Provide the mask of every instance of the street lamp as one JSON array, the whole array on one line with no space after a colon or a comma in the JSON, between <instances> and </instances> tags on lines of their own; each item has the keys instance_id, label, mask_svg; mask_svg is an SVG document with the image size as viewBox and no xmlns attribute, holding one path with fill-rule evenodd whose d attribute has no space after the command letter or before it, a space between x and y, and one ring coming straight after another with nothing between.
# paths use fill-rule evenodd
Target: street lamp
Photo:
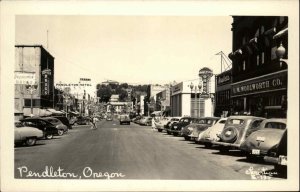
<instances>
[{"instance_id":1,"label":"street lamp","mask_svg":"<svg viewBox=\"0 0 300 192\"><path fill-rule=\"evenodd\" d=\"M275 53L276 53L276 55L279 59L280 63L280 67L282 66L282 62L286 62L284 63L288 64L288 60L287 59L283 59L284 56L286 52L286 49L283 47L282 42L281 42L279 47L277 49Z\"/></svg>"},{"instance_id":2,"label":"street lamp","mask_svg":"<svg viewBox=\"0 0 300 192\"><path fill-rule=\"evenodd\" d=\"M66 104L66 117L68 117L68 108L70 96L66 93L64 93L63 96L64 99Z\"/></svg>"},{"instance_id":3,"label":"street lamp","mask_svg":"<svg viewBox=\"0 0 300 192\"><path fill-rule=\"evenodd\" d=\"M197 107L197 113L194 115L197 117L201 116L200 115L200 95L202 94L201 89L202 91L202 86L200 82L199 83L196 87L191 81L191 84L189 86L191 90L191 95L194 89L195 95L194 105L194 109L195 111ZM198 89L199 91L199 105L197 105L198 100L197 97ZM192 105L193 101L192 103L192 97L191 100L191 115L192 113Z\"/></svg>"},{"instance_id":4,"label":"street lamp","mask_svg":"<svg viewBox=\"0 0 300 192\"><path fill-rule=\"evenodd\" d=\"M27 91L30 92L31 98L31 116L33 116L33 92L37 90L38 85L35 83L33 84L26 84L25 86Z\"/></svg>"},{"instance_id":5,"label":"street lamp","mask_svg":"<svg viewBox=\"0 0 300 192\"><path fill-rule=\"evenodd\" d=\"M212 104L212 118L214 115L214 99L215 101L214 93L210 93L210 96Z\"/></svg>"},{"instance_id":6,"label":"street lamp","mask_svg":"<svg viewBox=\"0 0 300 192\"><path fill-rule=\"evenodd\" d=\"M150 116L150 102L145 103L147 104L148 112L148 116Z\"/></svg>"}]
</instances>

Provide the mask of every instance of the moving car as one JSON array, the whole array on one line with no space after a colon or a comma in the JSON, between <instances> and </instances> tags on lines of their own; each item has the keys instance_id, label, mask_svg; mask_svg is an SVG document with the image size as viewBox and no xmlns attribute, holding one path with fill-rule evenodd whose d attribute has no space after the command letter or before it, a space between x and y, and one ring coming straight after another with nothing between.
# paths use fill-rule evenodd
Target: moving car
<instances>
[{"instance_id":1,"label":"moving car","mask_svg":"<svg viewBox=\"0 0 300 192\"><path fill-rule=\"evenodd\" d=\"M193 124L193 130L189 137L197 143L199 142L198 138L201 137L205 130L206 130L210 127L214 125L220 118L221 117L205 117L198 123Z\"/></svg>"},{"instance_id":2,"label":"moving car","mask_svg":"<svg viewBox=\"0 0 300 192\"><path fill-rule=\"evenodd\" d=\"M36 140L44 137L43 133L44 132L36 128L30 127L25 127L20 121L16 121L18 122L15 122L14 135L14 143L17 144L25 144L28 146L32 146L36 144Z\"/></svg>"},{"instance_id":3,"label":"moving car","mask_svg":"<svg viewBox=\"0 0 300 192\"><path fill-rule=\"evenodd\" d=\"M52 117L44 117L43 119L53 124L58 130L58 134L59 136L63 135L63 134L68 132L68 130L67 126L62 123L59 119Z\"/></svg>"},{"instance_id":4,"label":"moving car","mask_svg":"<svg viewBox=\"0 0 300 192\"><path fill-rule=\"evenodd\" d=\"M130 125L130 121L131 121L129 117L129 115L120 115L120 125L124 124L125 123L129 125Z\"/></svg>"},{"instance_id":5,"label":"moving car","mask_svg":"<svg viewBox=\"0 0 300 192\"><path fill-rule=\"evenodd\" d=\"M241 144L240 149L246 152L247 158L250 159L258 157L263 157L267 155L268 155L270 149L272 149L277 146L280 142L283 136L286 129L286 119L273 118L271 119L267 119L262 122L258 128L258 131L253 132L252 134L248 136L246 140Z\"/></svg>"},{"instance_id":6,"label":"moving car","mask_svg":"<svg viewBox=\"0 0 300 192\"><path fill-rule=\"evenodd\" d=\"M224 128L225 124L227 120L227 118L221 118L212 126L208 128L208 129L203 132L203 134L199 135L198 140L198 141L200 144L204 144L205 147L211 147L212 145L212 141L219 141L220 138L217 136L221 134L221 133Z\"/></svg>"},{"instance_id":7,"label":"moving car","mask_svg":"<svg viewBox=\"0 0 300 192\"><path fill-rule=\"evenodd\" d=\"M225 152L230 150L231 149L240 149L240 146L245 140L252 132L257 131L260 124L265 118L252 116L232 116L230 117L229 117L225 124L225 126L219 137L221 139L218 141L212 141L212 144L218 145L219 147L220 152Z\"/></svg>"},{"instance_id":8,"label":"moving car","mask_svg":"<svg viewBox=\"0 0 300 192\"><path fill-rule=\"evenodd\" d=\"M53 137L53 135L57 135L58 134L58 130L55 125L45 120L38 117L31 117L24 119L20 120L23 124L25 126L31 127L35 127L43 131L43 134L44 138L48 139L52 139Z\"/></svg>"},{"instance_id":9,"label":"moving car","mask_svg":"<svg viewBox=\"0 0 300 192\"><path fill-rule=\"evenodd\" d=\"M195 119L196 118L188 117L185 117L181 118L179 122L175 123L172 125L170 130L169 131L175 136L179 135L181 133L181 129L186 126L193 122Z\"/></svg>"}]
</instances>

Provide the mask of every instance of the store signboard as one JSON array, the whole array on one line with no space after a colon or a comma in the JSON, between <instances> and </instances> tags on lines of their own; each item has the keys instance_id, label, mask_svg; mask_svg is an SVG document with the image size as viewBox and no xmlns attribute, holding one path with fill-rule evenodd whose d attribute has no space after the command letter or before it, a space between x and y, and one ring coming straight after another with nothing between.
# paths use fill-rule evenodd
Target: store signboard
<instances>
[{"instance_id":1,"label":"store signboard","mask_svg":"<svg viewBox=\"0 0 300 192\"><path fill-rule=\"evenodd\" d=\"M36 83L35 77L35 73L33 72L22 72L16 71L15 74L14 81L15 79L15 84L19 84L23 85L26 84L32 85Z\"/></svg>"},{"instance_id":2,"label":"store signboard","mask_svg":"<svg viewBox=\"0 0 300 192\"><path fill-rule=\"evenodd\" d=\"M287 73L285 72L283 73L279 73L261 77L254 78L250 80L244 81L240 83L236 83L232 85L232 96L238 96L246 94L251 94L265 92L281 89L286 89L287 87Z\"/></svg>"}]
</instances>

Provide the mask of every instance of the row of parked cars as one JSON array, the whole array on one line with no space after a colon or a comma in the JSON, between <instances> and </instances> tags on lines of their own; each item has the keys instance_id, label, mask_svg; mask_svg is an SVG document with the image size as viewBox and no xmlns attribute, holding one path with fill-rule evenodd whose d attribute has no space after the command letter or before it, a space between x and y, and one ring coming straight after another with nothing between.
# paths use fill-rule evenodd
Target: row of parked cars
<instances>
[{"instance_id":1,"label":"row of parked cars","mask_svg":"<svg viewBox=\"0 0 300 192\"><path fill-rule=\"evenodd\" d=\"M247 159L251 161L261 159L267 162L274 164L276 169L281 172L286 172L287 160L287 134L286 119L276 118L272 118L268 119L260 117L250 116L231 116L227 118L213 117L194 118L190 117L163 117L159 120L155 121L155 127L160 132L164 131L171 135L184 137L185 140L193 141L203 145L207 148L213 147L217 147L220 153L229 152L233 149L241 150L245 154Z\"/></svg>"},{"instance_id":2,"label":"row of parked cars","mask_svg":"<svg viewBox=\"0 0 300 192\"><path fill-rule=\"evenodd\" d=\"M55 136L61 136L67 133L69 129L72 129L72 126L67 118L63 116L52 116L50 117L31 117L25 118L15 122L14 136L14 140L15 144L25 144L29 146L35 145L37 140L40 139L51 139Z\"/></svg>"},{"instance_id":3,"label":"row of parked cars","mask_svg":"<svg viewBox=\"0 0 300 192\"><path fill-rule=\"evenodd\" d=\"M137 124L141 125L148 126L152 125L152 118L154 117L142 116L138 116L134 118L131 120L131 121Z\"/></svg>"}]
</instances>

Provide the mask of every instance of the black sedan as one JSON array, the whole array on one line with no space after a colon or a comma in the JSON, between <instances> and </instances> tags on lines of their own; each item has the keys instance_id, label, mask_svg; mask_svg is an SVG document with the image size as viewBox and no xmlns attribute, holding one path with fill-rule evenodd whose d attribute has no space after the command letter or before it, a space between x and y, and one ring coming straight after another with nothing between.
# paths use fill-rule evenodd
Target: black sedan
<instances>
[{"instance_id":1,"label":"black sedan","mask_svg":"<svg viewBox=\"0 0 300 192\"><path fill-rule=\"evenodd\" d=\"M51 123L38 117L31 117L33 118L28 118L20 120L24 125L25 126L31 127L35 127L43 131L44 137L44 138L48 139L52 139L53 137L53 135L57 135L58 133L58 129Z\"/></svg>"}]
</instances>

